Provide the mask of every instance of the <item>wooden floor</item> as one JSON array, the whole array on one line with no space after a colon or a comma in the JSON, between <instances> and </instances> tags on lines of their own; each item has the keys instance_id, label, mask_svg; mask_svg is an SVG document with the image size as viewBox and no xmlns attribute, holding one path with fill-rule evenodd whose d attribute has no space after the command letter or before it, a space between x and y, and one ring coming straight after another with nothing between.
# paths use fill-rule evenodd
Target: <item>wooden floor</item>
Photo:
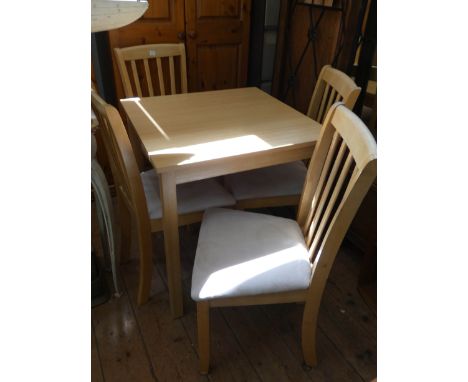
<instances>
[{"instance_id":1,"label":"wooden floor","mask_svg":"<svg viewBox=\"0 0 468 382\"><path fill-rule=\"evenodd\" d=\"M295 304L211 309L211 332L212 340L211 361L212 369L208 376L199 375L198 366L195 305L190 299L191 270L197 242L198 225L181 229L181 248L185 299L184 304L185 314L181 319L172 320L169 309L162 234L153 234L154 266L150 301L142 307L135 305L138 280L138 263L135 259L121 266L121 283L124 294L119 298L111 298L108 302L92 309L91 355L92 359L92 381L295 381L370 381L376 377L376 313L364 301L357 290L357 279L361 255L346 242L339 252L323 297L318 326L317 350L319 363L315 369L303 366L300 342L300 329L303 305ZM109 288L112 292L111 278L107 277Z\"/></svg>"}]
</instances>

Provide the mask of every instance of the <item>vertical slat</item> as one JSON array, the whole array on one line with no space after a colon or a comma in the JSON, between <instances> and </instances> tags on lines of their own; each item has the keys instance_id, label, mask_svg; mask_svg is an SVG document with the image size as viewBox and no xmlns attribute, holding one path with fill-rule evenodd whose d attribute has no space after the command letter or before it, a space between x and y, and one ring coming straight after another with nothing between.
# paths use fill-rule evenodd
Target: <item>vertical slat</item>
<instances>
[{"instance_id":1,"label":"vertical slat","mask_svg":"<svg viewBox=\"0 0 468 382\"><path fill-rule=\"evenodd\" d=\"M337 90L334 95L333 99L330 104L330 105L327 110L328 111L330 109L331 105L335 103L340 101L342 97L341 96L339 92Z\"/></svg>"},{"instance_id":2,"label":"vertical slat","mask_svg":"<svg viewBox=\"0 0 468 382\"><path fill-rule=\"evenodd\" d=\"M322 119L323 119L324 113L323 113L326 102L327 97L330 89L330 85L328 84L327 84L324 91L320 106L319 111L317 115L317 121L321 123Z\"/></svg>"},{"instance_id":3,"label":"vertical slat","mask_svg":"<svg viewBox=\"0 0 468 382\"><path fill-rule=\"evenodd\" d=\"M345 142L343 141L340 148L325 186L325 188L320 198L320 202L319 203L308 232L306 242L309 247L311 243L315 233L327 199L339 168L346 149L347 147Z\"/></svg>"},{"instance_id":4,"label":"vertical slat","mask_svg":"<svg viewBox=\"0 0 468 382\"><path fill-rule=\"evenodd\" d=\"M336 131L331 122L338 105L334 105L329 111L323 125L318 141L318 143L315 148L309 165L303 191L301 196L297 214L297 221L305 235L307 217L309 213L317 187L329 149Z\"/></svg>"},{"instance_id":5,"label":"vertical slat","mask_svg":"<svg viewBox=\"0 0 468 382\"><path fill-rule=\"evenodd\" d=\"M313 198L311 206L308 214L306 220L303 230L304 236L308 230L312 220L314 216L315 210L318 204L319 199L322 192L324 182L329 171L332 160L338 144L339 134L335 131L334 135L327 154L320 176Z\"/></svg>"},{"instance_id":6,"label":"vertical slat","mask_svg":"<svg viewBox=\"0 0 468 382\"><path fill-rule=\"evenodd\" d=\"M180 57L181 79L181 91L182 93L186 93L188 92L187 83L187 76L186 61L185 52L182 52L181 56Z\"/></svg>"},{"instance_id":7,"label":"vertical slat","mask_svg":"<svg viewBox=\"0 0 468 382\"><path fill-rule=\"evenodd\" d=\"M154 96L153 88L152 83L152 79L150 73L148 62L148 60L146 59L144 59L144 63L145 73L147 81L148 86L149 96Z\"/></svg>"},{"instance_id":8,"label":"vertical slat","mask_svg":"<svg viewBox=\"0 0 468 382\"><path fill-rule=\"evenodd\" d=\"M353 171L352 176L351 174L351 179L355 179L353 178L357 177L358 171L359 173L359 168L356 166Z\"/></svg>"},{"instance_id":9,"label":"vertical slat","mask_svg":"<svg viewBox=\"0 0 468 382\"><path fill-rule=\"evenodd\" d=\"M176 94L175 76L174 65L174 57L170 55L169 60L170 73L171 89L171 94Z\"/></svg>"},{"instance_id":10,"label":"vertical slat","mask_svg":"<svg viewBox=\"0 0 468 382\"><path fill-rule=\"evenodd\" d=\"M307 116L311 117L312 119L316 119L322 97L321 95L326 85L326 83L323 78L324 74L328 69L329 65L325 65L321 70L317 81L314 89L312 95L307 112Z\"/></svg>"},{"instance_id":11,"label":"vertical slat","mask_svg":"<svg viewBox=\"0 0 468 382\"><path fill-rule=\"evenodd\" d=\"M135 60L131 60L131 66L134 79L138 96L141 97L142 97L142 93L139 80L137 69L136 65Z\"/></svg>"},{"instance_id":12,"label":"vertical slat","mask_svg":"<svg viewBox=\"0 0 468 382\"><path fill-rule=\"evenodd\" d=\"M331 197L322 218L316 234L310 249L309 253L312 257L315 252L319 243L327 223L331 214L337 198L340 192L346 177L347 176L354 158L350 152L347 157L337 182L334 189Z\"/></svg>"},{"instance_id":13,"label":"vertical slat","mask_svg":"<svg viewBox=\"0 0 468 382\"><path fill-rule=\"evenodd\" d=\"M360 171L358 167L359 166L355 166L349 181L345 190L343 194L342 200L346 200L348 197L353 188L359 179L360 175Z\"/></svg>"},{"instance_id":14,"label":"vertical slat","mask_svg":"<svg viewBox=\"0 0 468 382\"><path fill-rule=\"evenodd\" d=\"M131 97L135 94L133 94L131 85L128 73L126 67L126 65L121 49L115 47L114 51L116 55L120 73L123 84L125 96L127 97Z\"/></svg>"},{"instance_id":15,"label":"vertical slat","mask_svg":"<svg viewBox=\"0 0 468 382\"><path fill-rule=\"evenodd\" d=\"M159 81L160 93L161 95L165 95L164 77L163 76L161 58L159 57L156 59L157 63L158 77Z\"/></svg>"},{"instance_id":16,"label":"vertical slat","mask_svg":"<svg viewBox=\"0 0 468 382\"><path fill-rule=\"evenodd\" d=\"M329 96L326 108L324 111L324 114L326 114L330 108L332 104L333 104L337 93L336 89L332 88L331 91L330 96ZM322 122L321 120L320 122Z\"/></svg>"}]
</instances>

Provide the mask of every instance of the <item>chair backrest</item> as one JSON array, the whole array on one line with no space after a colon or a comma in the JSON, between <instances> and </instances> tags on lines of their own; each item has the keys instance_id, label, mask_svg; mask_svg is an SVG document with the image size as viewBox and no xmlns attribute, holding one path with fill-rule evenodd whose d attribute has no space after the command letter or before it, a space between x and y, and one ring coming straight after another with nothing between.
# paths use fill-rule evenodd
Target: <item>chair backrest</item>
<instances>
[{"instance_id":1,"label":"chair backrest","mask_svg":"<svg viewBox=\"0 0 468 382\"><path fill-rule=\"evenodd\" d=\"M187 93L187 84L186 57L184 44L152 44L142 45L124 48L115 48L114 50L118 65L126 97L145 96L166 95L170 88L170 94ZM175 75L177 67L180 72L180 76Z\"/></svg>"},{"instance_id":2,"label":"chair backrest","mask_svg":"<svg viewBox=\"0 0 468 382\"><path fill-rule=\"evenodd\" d=\"M305 184L298 211L298 222L302 230L308 247L313 268L312 284L315 277L321 280L319 284L324 286L333 262L348 228L362 201L376 177L377 169L377 156L375 139L361 120L342 103L335 103L330 109L324 122L319 140L313 154L306 177Z\"/></svg>"},{"instance_id":3,"label":"chair backrest","mask_svg":"<svg viewBox=\"0 0 468 382\"><path fill-rule=\"evenodd\" d=\"M352 110L356 102L361 90L349 76L342 72L328 65L327 65L322 68L309 104L307 115L311 118L322 124L332 104L336 102L343 102L345 106Z\"/></svg>"},{"instance_id":4,"label":"chair backrest","mask_svg":"<svg viewBox=\"0 0 468 382\"><path fill-rule=\"evenodd\" d=\"M116 189L117 195L120 199L127 207L129 211L132 211L135 218L139 234L150 235L150 224L145 195L141 179L130 141L119 113L115 107L106 103L93 89L91 92L91 106L99 122L100 128L103 134L104 145L109 159Z\"/></svg>"}]
</instances>

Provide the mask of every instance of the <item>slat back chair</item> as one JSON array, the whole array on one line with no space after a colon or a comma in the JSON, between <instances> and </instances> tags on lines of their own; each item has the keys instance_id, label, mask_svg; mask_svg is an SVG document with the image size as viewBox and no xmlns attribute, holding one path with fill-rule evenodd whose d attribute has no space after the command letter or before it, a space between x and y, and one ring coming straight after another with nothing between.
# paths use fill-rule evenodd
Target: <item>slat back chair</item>
<instances>
[{"instance_id":1,"label":"slat back chair","mask_svg":"<svg viewBox=\"0 0 468 382\"><path fill-rule=\"evenodd\" d=\"M329 65L325 65L321 70L311 98L307 112L307 116L322 124L332 104L336 102L343 102L345 106L352 110L356 102L361 90L349 76L339 70L334 68Z\"/></svg>"},{"instance_id":2,"label":"slat back chair","mask_svg":"<svg viewBox=\"0 0 468 382\"><path fill-rule=\"evenodd\" d=\"M237 201L238 209L262 208L280 206L298 205L307 169L302 161L295 162L229 175L225 177L226 184L233 194ZM327 65L322 68L310 101L307 113L309 117L322 124L325 117L333 103L340 101L349 109L353 108L362 88L357 86L351 78L344 73Z\"/></svg>"},{"instance_id":3,"label":"slat back chair","mask_svg":"<svg viewBox=\"0 0 468 382\"><path fill-rule=\"evenodd\" d=\"M151 254L152 250L151 233L151 228L147 205L138 167L133 152L132 148L122 120L117 110L92 91L92 107L98 120L104 138L105 148L110 159L111 170L113 175L119 206L119 223L121 228L120 247L121 257L128 253L131 233L128 223L133 217L135 222L140 254L140 266L139 303L148 298L151 276Z\"/></svg>"},{"instance_id":4,"label":"slat back chair","mask_svg":"<svg viewBox=\"0 0 468 382\"><path fill-rule=\"evenodd\" d=\"M140 267L140 273L138 295L138 304L144 304L149 298L152 270L152 249L151 232L163 231L162 218L163 211L159 194L159 183L157 175L153 169L140 173L129 138L119 113L116 108L108 104L93 91L91 92L92 107L102 129L104 141L114 179L119 204L120 244L120 258L124 259L129 252L131 237L131 229L130 222L134 219L139 247ZM179 227L201 221L205 209L210 207L231 206L235 204L234 198L214 179L202 180L178 185L178 208L179 214L178 221ZM169 283L178 276L168 272ZM180 259L168 259L166 263L178 261Z\"/></svg>"},{"instance_id":5,"label":"slat back chair","mask_svg":"<svg viewBox=\"0 0 468 382\"><path fill-rule=\"evenodd\" d=\"M186 57L184 44L150 44L114 49L126 97L139 97L183 93L187 93L187 84ZM176 66L179 65L179 76L176 76Z\"/></svg>"},{"instance_id":6,"label":"slat back chair","mask_svg":"<svg viewBox=\"0 0 468 382\"><path fill-rule=\"evenodd\" d=\"M307 172L306 179L298 210L297 222L272 216L241 211L218 210L214 213L206 213L201 227L192 280L192 298L197 301L197 312L199 339L200 371L207 374L209 366L209 308L217 306L231 306L299 302L305 302L302 326L302 345L305 362L312 367L317 363L315 345L317 320L322 294L335 258L346 232L362 201L376 176L377 166L376 144L372 135L360 119L341 103L335 103L330 109L324 122L320 138L315 149ZM225 277L206 298L201 291L208 291L207 285L228 270L234 282ZM219 228L231 229L231 232L213 234L221 223L219 215L225 226L230 219L236 220L235 226ZM227 263L217 269L212 267L208 272L202 268L217 262L216 257L229 259ZM253 276L248 280L236 275L236 266L242 268L245 274L251 275L245 264L251 267ZM280 264L271 272L271 261L265 259L282 253ZM247 232L237 233L250 225L254 227L252 237ZM247 249L238 244L240 240L251 243ZM223 242L216 243L216 236L222 237ZM266 241L266 232L270 229L272 233ZM248 284L253 287L247 292ZM215 241L211 250L210 242ZM292 238L285 242L286 237ZM302 284L297 279L303 279Z\"/></svg>"},{"instance_id":7,"label":"slat back chair","mask_svg":"<svg viewBox=\"0 0 468 382\"><path fill-rule=\"evenodd\" d=\"M336 103L330 111L324 123L319 143L314 152L308 171L304 189L299 206L297 221L304 235L312 266L311 282L307 292L302 328L302 346L306 362L310 365L316 365L315 334L321 298L332 266L343 239L360 205L376 177L377 171L377 153L375 139L361 120L347 108Z\"/></svg>"}]
</instances>

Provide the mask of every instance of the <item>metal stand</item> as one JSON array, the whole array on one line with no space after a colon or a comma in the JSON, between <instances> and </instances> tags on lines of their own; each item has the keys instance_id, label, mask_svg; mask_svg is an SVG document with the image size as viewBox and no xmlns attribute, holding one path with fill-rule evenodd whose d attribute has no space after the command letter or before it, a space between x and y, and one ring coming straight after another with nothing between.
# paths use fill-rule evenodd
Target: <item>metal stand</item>
<instances>
[{"instance_id":1,"label":"metal stand","mask_svg":"<svg viewBox=\"0 0 468 382\"><path fill-rule=\"evenodd\" d=\"M101 240L108 251L110 258L112 274L116 297L120 297L121 293L119 288L117 274L117 266L118 262L116 246L115 222L113 213L111 196L105 175L101 167L95 158L96 150L96 141L94 135L91 134L92 144L91 178L91 182L94 192L99 225L101 237Z\"/></svg>"}]
</instances>

